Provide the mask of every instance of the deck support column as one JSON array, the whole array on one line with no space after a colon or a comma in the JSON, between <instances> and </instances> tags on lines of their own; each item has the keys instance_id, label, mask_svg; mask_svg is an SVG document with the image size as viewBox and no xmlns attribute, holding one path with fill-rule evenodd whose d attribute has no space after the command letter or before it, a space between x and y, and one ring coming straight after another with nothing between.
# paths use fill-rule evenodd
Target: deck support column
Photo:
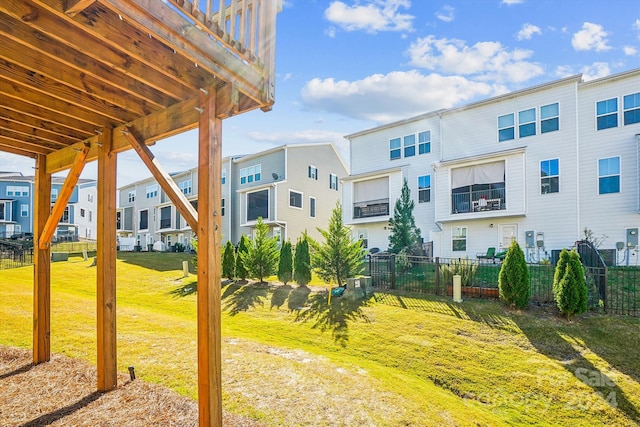
<instances>
[{"instance_id":1,"label":"deck support column","mask_svg":"<svg viewBox=\"0 0 640 427\"><path fill-rule=\"evenodd\" d=\"M98 151L97 210L97 353L97 391L108 391L114 389L117 384L117 354L116 331L116 198L117 154L111 150L113 138L112 129L105 128L101 135L101 145Z\"/></svg>"},{"instance_id":2,"label":"deck support column","mask_svg":"<svg viewBox=\"0 0 640 427\"><path fill-rule=\"evenodd\" d=\"M198 226L197 230L198 244L198 286L197 301L198 323L198 388L199 426L222 426L221 339L221 303L220 299L221 277L221 167L222 157L221 153L222 119L216 116L216 90L211 88L200 94L199 144L198 179Z\"/></svg>"},{"instance_id":3,"label":"deck support column","mask_svg":"<svg viewBox=\"0 0 640 427\"><path fill-rule=\"evenodd\" d=\"M51 203L51 175L46 170L46 156L40 154L36 159L35 186L33 191L34 205L34 228L33 232L34 240L34 256L33 335L33 364L50 361L50 280L51 276L50 267L50 249L48 245L44 249L40 248L40 237L50 215Z\"/></svg>"}]
</instances>

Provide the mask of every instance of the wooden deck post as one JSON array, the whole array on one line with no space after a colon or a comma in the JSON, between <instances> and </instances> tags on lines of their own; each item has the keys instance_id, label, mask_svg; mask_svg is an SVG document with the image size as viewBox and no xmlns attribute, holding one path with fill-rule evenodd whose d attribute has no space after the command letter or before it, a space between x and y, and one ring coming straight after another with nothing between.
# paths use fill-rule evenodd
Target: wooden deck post
<instances>
[{"instance_id":1,"label":"wooden deck post","mask_svg":"<svg viewBox=\"0 0 640 427\"><path fill-rule=\"evenodd\" d=\"M117 155L111 150L113 138L112 129L105 128L101 136L102 144L98 151L97 211L97 275L97 391L108 391L116 387L117 383L116 307L116 189Z\"/></svg>"},{"instance_id":2,"label":"wooden deck post","mask_svg":"<svg viewBox=\"0 0 640 427\"><path fill-rule=\"evenodd\" d=\"M46 173L46 156L40 154L36 159L36 166L34 196L34 228L33 232L34 240L34 289L33 302L34 306L33 313L33 360L34 364L50 361L50 247L41 249L39 243L40 236L46 224L49 217L51 206L51 174Z\"/></svg>"},{"instance_id":3,"label":"wooden deck post","mask_svg":"<svg viewBox=\"0 0 640 427\"><path fill-rule=\"evenodd\" d=\"M221 164L222 160L221 151L222 120L216 116L216 90L211 88L201 93L200 98L202 111L199 122L198 202L198 227L197 231L198 243L198 289L197 302L198 324L198 388L199 426L222 426L221 361L221 305L220 301L221 273L220 243L221 237Z\"/></svg>"}]
</instances>

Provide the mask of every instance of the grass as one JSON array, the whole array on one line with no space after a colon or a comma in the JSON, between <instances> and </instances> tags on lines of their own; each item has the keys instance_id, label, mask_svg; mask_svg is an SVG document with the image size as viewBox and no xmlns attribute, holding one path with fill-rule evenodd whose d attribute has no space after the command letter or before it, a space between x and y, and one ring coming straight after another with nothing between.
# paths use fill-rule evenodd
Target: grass
<instances>
[{"instance_id":1,"label":"grass","mask_svg":"<svg viewBox=\"0 0 640 427\"><path fill-rule=\"evenodd\" d=\"M326 295L305 287L229 283L222 286L222 334L223 398L225 409L274 425L636 425L640 420L640 363L636 350L640 344L639 319L591 314L569 322L557 316L554 308L534 307L528 311L511 311L496 302L480 300L454 304L443 298L380 293L364 302L335 297L327 306ZM182 278L182 262L189 254L142 254L122 254L118 264L118 368L124 372L133 364L140 379L165 385L188 397L197 398L196 357L196 312L195 277ZM80 258L73 258L68 262L52 263L51 351L95 362L95 268ZM0 345L31 347L32 267L0 271Z\"/></svg>"}]
</instances>

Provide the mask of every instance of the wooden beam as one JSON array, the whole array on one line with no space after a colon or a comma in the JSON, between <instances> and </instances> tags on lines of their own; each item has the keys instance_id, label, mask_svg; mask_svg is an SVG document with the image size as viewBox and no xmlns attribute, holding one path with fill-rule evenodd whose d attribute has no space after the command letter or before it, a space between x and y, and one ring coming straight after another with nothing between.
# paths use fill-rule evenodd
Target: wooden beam
<instances>
[{"instance_id":1,"label":"wooden beam","mask_svg":"<svg viewBox=\"0 0 640 427\"><path fill-rule=\"evenodd\" d=\"M112 129L105 129L100 138L102 143L99 149L98 161L97 214L98 228L97 237L97 391L108 391L114 389L117 384L117 345L116 322L116 198L117 154L111 150L112 138Z\"/></svg>"},{"instance_id":2,"label":"wooden beam","mask_svg":"<svg viewBox=\"0 0 640 427\"><path fill-rule=\"evenodd\" d=\"M149 148L142 142L135 137L133 129L125 132L126 137L161 187L193 230L197 230L198 215L195 209L175 182L170 176L162 167Z\"/></svg>"},{"instance_id":3,"label":"wooden beam","mask_svg":"<svg viewBox=\"0 0 640 427\"><path fill-rule=\"evenodd\" d=\"M81 151L77 155L73 165L68 174L59 193L58 197L53 207L40 236L39 245L40 249L45 249L49 247L51 239L57 227L58 223L71 196L86 162L87 153L89 152L90 146L86 144Z\"/></svg>"},{"instance_id":4,"label":"wooden beam","mask_svg":"<svg viewBox=\"0 0 640 427\"><path fill-rule=\"evenodd\" d=\"M222 158L221 154L222 120L216 116L216 91L212 88L207 92L200 95L202 111L199 122L198 200L198 284L197 305L198 319L197 323L198 337L198 388L199 426L222 426L221 337L221 304L220 300L221 268L221 180Z\"/></svg>"},{"instance_id":5,"label":"wooden beam","mask_svg":"<svg viewBox=\"0 0 640 427\"><path fill-rule=\"evenodd\" d=\"M39 156L33 152L34 151L22 149L15 146L11 143L3 142L0 138L0 151L2 151L14 154L29 157L36 158Z\"/></svg>"},{"instance_id":6,"label":"wooden beam","mask_svg":"<svg viewBox=\"0 0 640 427\"><path fill-rule=\"evenodd\" d=\"M45 227L50 210L51 184L51 175L46 172L46 159L45 155L39 155L36 160L35 184L34 193L34 207L33 211L34 221L34 280L33 311L33 360L34 364L50 361L50 251L48 246L40 248L39 243L40 235Z\"/></svg>"},{"instance_id":7,"label":"wooden beam","mask_svg":"<svg viewBox=\"0 0 640 427\"><path fill-rule=\"evenodd\" d=\"M68 16L72 17L76 15L92 5L96 0L65 0L65 12Z\"/></svg>"}]
</instances>

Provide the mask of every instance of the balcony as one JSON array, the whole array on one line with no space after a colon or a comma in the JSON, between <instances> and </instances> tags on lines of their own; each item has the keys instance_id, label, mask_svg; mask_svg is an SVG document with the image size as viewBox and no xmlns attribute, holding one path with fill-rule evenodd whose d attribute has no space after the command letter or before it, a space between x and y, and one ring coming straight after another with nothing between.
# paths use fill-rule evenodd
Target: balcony
<instances>
[{"instance_id":1,"label":"balcony","mask_svg":"<svg viewBox=\"0 0 640 427\"><path fill-rule=\"evenodd\" d=\"M353 208L353 218L358 219L382 216L389 216L389 199L387 198L385 199L379 199L373 200L354 203Z\"/></svg>"},{"instance_id":2,"label":"balcony","mask_svg":"<svg viewBox=\"0 0 640 427\"><path fill-rule=\"evenodd\" d=\"M455 214L481 212L506 210L505 188L495 188L493 189L487 189L471 191L457 191L451 195L451 213Z\"/></svg>"}]
</instances>

